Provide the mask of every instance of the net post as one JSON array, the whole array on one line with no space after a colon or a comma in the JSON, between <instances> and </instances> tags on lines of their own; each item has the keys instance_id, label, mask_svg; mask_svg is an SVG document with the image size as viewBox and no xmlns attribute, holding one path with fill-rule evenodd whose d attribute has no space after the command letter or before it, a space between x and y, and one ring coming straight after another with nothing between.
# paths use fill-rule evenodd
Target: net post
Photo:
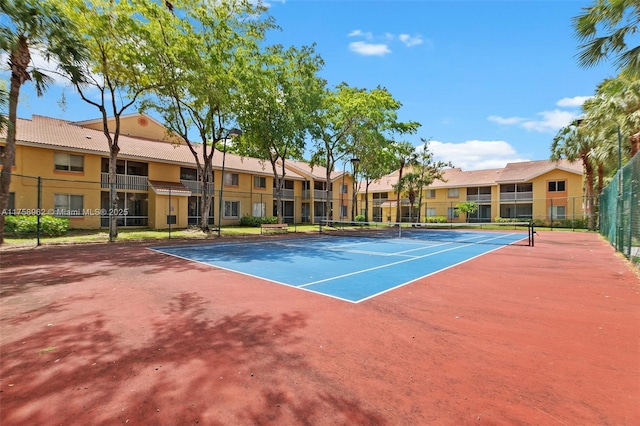
<instances>
[{"instance_id":1,"label":"net post","mask_svg":"<svg viewBox=\"0 0 640 426\"><path fill-rule=\"evenodd\" d=\"M535 232L534 225L533 221L530 221L529 224L529 236L530 234L529 241L529 245L532 247L534 247L535 242L534 241Z\"/></svg>"}]
</instances>

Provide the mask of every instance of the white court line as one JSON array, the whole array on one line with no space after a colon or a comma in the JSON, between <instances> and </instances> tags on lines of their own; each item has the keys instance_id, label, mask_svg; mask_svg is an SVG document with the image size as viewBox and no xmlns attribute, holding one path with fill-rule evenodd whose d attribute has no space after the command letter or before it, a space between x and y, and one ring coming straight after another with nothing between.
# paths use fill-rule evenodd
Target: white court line
<instances>
[{"instance_id":1,"label":"white court line","mask_svg":"<svg viewBox=\"0 0 640 426\"><path fill-rule=\"evenodd\" d=\"M473 245L473 243L468 243L470 244L466 244L454 247L419 256L412 257L408 259L401 260L383 265L378 266L357 271L316 281L300 285L297 287L303 288L307 286L330 281L371 271L385 268L412 261L417 260L428 257L438 254L454 250Z\"/></svg>"}]
</instances>

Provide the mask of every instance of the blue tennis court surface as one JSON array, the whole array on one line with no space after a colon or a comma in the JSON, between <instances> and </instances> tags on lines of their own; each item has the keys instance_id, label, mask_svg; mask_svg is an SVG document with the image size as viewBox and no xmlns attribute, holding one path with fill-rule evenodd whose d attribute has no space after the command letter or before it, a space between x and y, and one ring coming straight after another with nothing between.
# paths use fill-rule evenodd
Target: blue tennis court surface
<instances>
[{"instance_id":1,"label":"blue tennis court surface","mask_svg":"<svg viewBox=\"0 0 640 426\"><path fill-rule=\"evenodd\" d=\"M408 239L385 239L354 237L270 238L254 242L240 242L156 248L152 250L182 258L336 298L357 303L500 248L505 244L514 243L523 239L523 235L519 233L507 234L486 233L481 235L475 233L476 242L497 241L502 245L448 242L431 242Z\"/></svg>"}]
</instances>

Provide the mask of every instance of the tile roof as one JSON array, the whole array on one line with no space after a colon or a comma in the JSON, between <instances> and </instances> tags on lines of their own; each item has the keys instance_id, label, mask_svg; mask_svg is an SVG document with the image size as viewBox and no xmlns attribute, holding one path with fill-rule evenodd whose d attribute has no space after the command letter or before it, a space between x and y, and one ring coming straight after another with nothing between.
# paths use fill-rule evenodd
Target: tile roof
<instances>
[{"instance_id":1,"label":"tile roof","mask_svg":"<svg viewBox=\"0 0 640 426\"><path fill-rule=\"evenodd\" d=\"M583 168L579 162L571 162L565 159L562 159L557 161L549 160L532 161L526 162L508 163L504 169L500 173L500 177L495 181L499 183L506 182L516 182L527 181L553 170L558 169L577 174L582 174Z\"/></svg>"},{"instance_id":2,"label":"tile roof","mask_svg":"<svg viewBox=\"0 0 640 426\"><path fill-rule=\"evenodd\" d=\"M443 179L434 181L428 188L451 188L458 187L491 186L508 182L525 182L556 169L582 175L582 165L578 162L573 162L563 159L558 161L546 160L513 163L509 163L502 169L492 169L465 171L458 168L445 169ZM399 176L399 171L397 170L392 173L383 177L378 181L371 183L369 187L369 192L388 192L393 191L393 186L397 183ZM365 186L360 184L363 191ZM404 170L403 174L408 173Z\"/></svg>"},{"instance_id":3,"label":"tile roof","mask_svg":"<svg viewBox=\"0 0 640 426\"><path fill-rule=\"evenodd\" d=\"M298 161L290 159L287 159L285 163L286 167L290 170L292 169L297 171L300 174L308 178L312 178L315 180L326 180L326 169L321 166L317 166L311 167L310 164L302 161ZM337 171L333 170L330 176L331 180L334 181L339 178L343 177L343 171Z\"/></svg>"},{"instance_id":4,"label":"tile roof","mask_svg":"<svg viewBox=\"0 0 640 426\"><path fill-rule=\"evenodd\" d=\"M157 181L149 180L149 185L151 186L155 193L166 195L189 196L193 193L188 188L181 183L177 182Z\"/></svg>"},{"instance_id":5,"label":"tile roof","mask_svg":"<svg viewBox=\"0 0 640 426\"><path fill-rule=\"evenodd\" d=\"M106 156L109 156L108 143L106 137L102 131L83 127L76 123L44 116L34 115L31 120L18 118L17 123L17 145L46 146L63 150L77 151ZM120 153L118 158L163 162L195 167L196 162L188 146L153 140L121 134L119 138ZM245 172L261 175L272 175L271 165L255 158L238 156L227 152L225 160L225 169ZM213 157L213 167L218 170L222 168L223 158L223 152L217 151ZM293 179L304 179L303 175L288 171L287 176ZM2 139L6 138L6 131L1 131L0 135Z\"/></svg>"}]
</instances>

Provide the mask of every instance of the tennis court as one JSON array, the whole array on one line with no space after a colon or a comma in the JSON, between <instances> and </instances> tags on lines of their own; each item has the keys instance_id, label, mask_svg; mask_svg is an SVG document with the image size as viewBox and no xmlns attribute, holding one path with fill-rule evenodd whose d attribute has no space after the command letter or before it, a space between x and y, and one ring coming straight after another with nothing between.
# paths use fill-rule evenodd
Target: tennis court
<instances>
[{"instance_id":1,"label":"tennis court","mask_svg":"<svg viewBox=\"0 0 640 426\"><path fill-rule=\"evenodd\" d=\"M345 234L307 238L270 239L254 242L164 247L153 249L166 254L286 285L355 303L360 302L496 250L503 246L528 241L529 235L517 230L498 231L436 229L412 231L391 228L393 233L405 232L403 238L393 238L388 229L379 228L362 232L350 230L351 235Z\"/></svg>"},{"instance_id":2,"label":"tennis court","mask_svg":"<svg viewBox=\"0 0 640 426\"><path fill-rule=\"evenodd\" d=\"M537 233L535 246L472 244L477 250L490 252L357 304L291 287L312 281L308 277L279 286L246 273L257 257L265 269L298 267L330 278L369 268L353 250L377 251L382 265L408 259L398 267L377 269L372 275L360 274L359 286L368 286L374 275L396 274L435 262L437 255L411 260L446 246L450 241L385 241L350 237L354 246L338 248L347 240L332 237L295 239L296 235L212 240L220 250L207 245L206 253L217 253L219 263L234 259L233 268L245 268L244 274L148 249L187 249L188 241L49 246L0 254L0 425L52 424L257 425L575 425L639 425L640 279L625 261L596 233L542 231ZM314 250L295 247L317 240Z\"/></svg>"}]
</instances>

